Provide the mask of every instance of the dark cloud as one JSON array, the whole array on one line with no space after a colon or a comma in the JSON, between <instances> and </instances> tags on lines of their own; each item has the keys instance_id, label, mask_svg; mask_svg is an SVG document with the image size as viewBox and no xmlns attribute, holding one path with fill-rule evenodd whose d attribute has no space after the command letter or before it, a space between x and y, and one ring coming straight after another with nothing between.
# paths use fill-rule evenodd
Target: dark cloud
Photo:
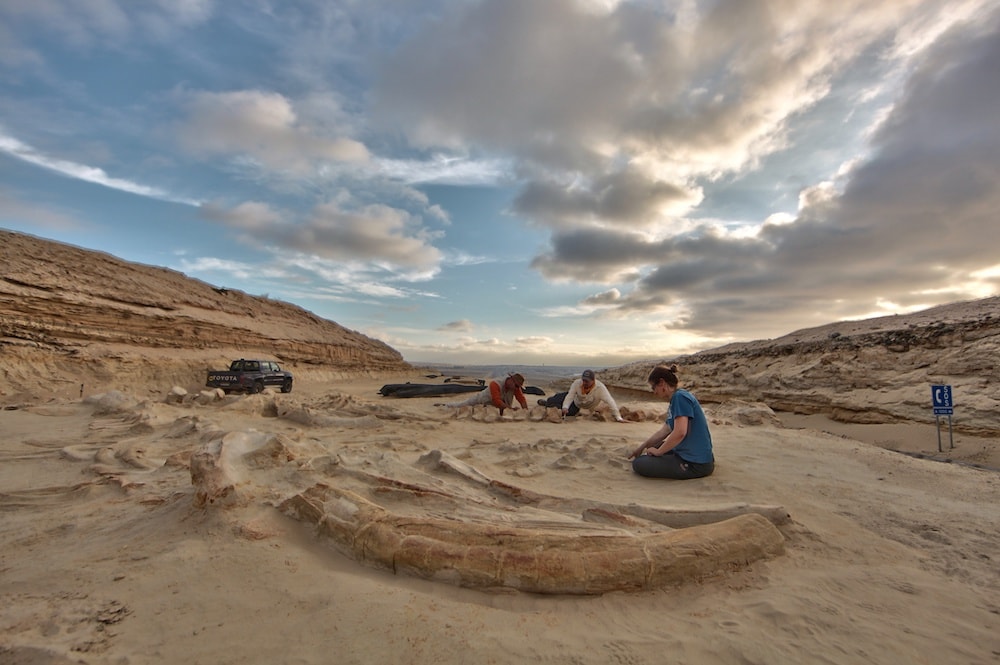
<instances>
[{"instance_id":1,"label":"dark cloud","mask_svg":"<svg viewBox=\"0 0 1000 665\"><path fill-rule=\"evenodd\" d=\"M449 322L437 328L438 331L445 332L458 332L463 333L472 331L474 327L472 322L466 319Z\"/></svg>"},{"instance_id":2,"label":"dark cloud","mask_svg":"<svg viewBox=\"0 0 1000 665\"><path fill-rule=\"evenodd\" d=\"M696 201L697 194L673 183L657 181L634 169L627 169L597 177L587 184L575 183L567 185L550 181L537 180L526 185L513 204L514 212L529 218L543 221L551 226L575 226L590 222L605 222L630 227L651 225L660 221L663 209L670 204L689 204Z\"/></svg>"},{"instance_id":3,"label":"dark cloud","mask_svg":"<svg viewBox=\"0 0 1000 665\"><path fill-rule=\"evenodd\" d=\"M640 267L658 259L659 251L656 245L647 241L639 234L596 228L582 228L553 234L551 241L551 252L535 257L530 267L553 279L572 279L583 282L611 283L617 280L631 281L638 277Z\"/></svg>"}]
</instances>

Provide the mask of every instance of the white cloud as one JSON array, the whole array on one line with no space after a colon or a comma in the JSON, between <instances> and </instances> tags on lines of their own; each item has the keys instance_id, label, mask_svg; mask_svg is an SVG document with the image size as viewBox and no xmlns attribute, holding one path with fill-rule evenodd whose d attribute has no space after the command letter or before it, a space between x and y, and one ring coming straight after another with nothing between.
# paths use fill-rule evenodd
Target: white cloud
<instances>
[{"instance_id":1,"label":"white cloud","mask_svg":"<svg viewBox=\"0 0 1000 665\"><path fill-rule=\"evenodd\" d=\"M291 101L279 93L252 90L191 93L185 103L187 116L178 129L182 145L193 154L209 157L216 156L247 157L269 169L309 174L325 162L363 162L369 159L368 151L361 142L312 125L300 118Z\"/></svg>"},{"instance_id":2,"label":"white cloud","mask_svg":"<svg viewBox=\"0 0 1000 665\"><path fill-rule=\"evenodd\" d=\"M433 155L428 159L403 159L382 157L374 159L368 168L372 173L409 184L492 185L510 177L511 167L507 160L493 159L478 159L450 156L438 153Z\"/></svg>"},{"instance_id":3,"label":"white cloud","mask_svg":"<svg viewBox=\"0 0 1000 665\"><path fill-rule=\"evenodd\" d=\"M102 169L46 155L8 135L0 134L0 151L18 159L60 174L67 177L96 184L113 189L151 198L188 205L197 206L198 202L174 196L164 190L120 178L112 177Z\"/></svg>"},{"instance_id":4,"label":"white cloud","mask_svg":"<svg viewBox=\"0 0 1000 665\"><path fill-rule=\"evenodd\" d=\"M438 270L443 255L431 243L436 235L421 227L418 221L406 212L383 205L372 205L349 210L336 203L319 204L304 216L275 209L262 202L246 202L228 210L213 204L203 207L205 217L221 221L231 228L242 233L247 242L260 246L273 245L308 256L355 265L371 264L383 270L395 270L408 275L410 279L426 279Z\"/></svg>"}]
</instances>

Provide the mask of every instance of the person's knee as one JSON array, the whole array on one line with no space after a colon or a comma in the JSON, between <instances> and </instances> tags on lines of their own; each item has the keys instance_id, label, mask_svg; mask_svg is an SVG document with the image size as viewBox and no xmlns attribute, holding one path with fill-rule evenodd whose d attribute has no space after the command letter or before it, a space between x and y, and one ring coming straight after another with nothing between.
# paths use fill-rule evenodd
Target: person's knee
<instances>
[{"instance_id":1,"label":"person's knee","mask_svg":"<svg viewBox=\"0 0 1000 665\"><path fill-rule=\"evenodd\" d=\"M657 466L654 462L654 458L648 455L641 455L632 460L632 470L637 474L646 477L660 477L660 475L657 471L656 466Z\"/></svg>"}]
</instances>

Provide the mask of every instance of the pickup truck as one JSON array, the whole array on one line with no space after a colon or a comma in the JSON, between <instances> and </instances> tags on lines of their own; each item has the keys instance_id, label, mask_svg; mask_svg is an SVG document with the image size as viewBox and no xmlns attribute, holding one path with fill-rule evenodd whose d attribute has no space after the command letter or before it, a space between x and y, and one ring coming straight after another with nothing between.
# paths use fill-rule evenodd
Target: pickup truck
<instances>
[{"instance_id":1,"label":"pickup truck","mask_svg":"<svg viewBox=\"0 0 1000 665\"><path fill-rule=\"evenodd\" d=\"M278 386L282 393L292 392L293 378L291 373L281 369L276 362L265 360L252 360L240 359L232 361L228 371L208 371L206 386L214 388L220 388L227 393L232 391L252 393L260 393L267 386Z\"/></svg>"}]
</instances>

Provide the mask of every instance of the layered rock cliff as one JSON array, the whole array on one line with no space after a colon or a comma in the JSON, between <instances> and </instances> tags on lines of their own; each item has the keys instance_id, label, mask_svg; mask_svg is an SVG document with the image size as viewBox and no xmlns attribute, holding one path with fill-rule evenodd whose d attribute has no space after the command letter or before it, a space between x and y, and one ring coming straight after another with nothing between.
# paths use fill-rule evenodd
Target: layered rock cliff
<instances>
[{"instance_id":1,"label":"layered rock cliff","mask_svg":"<svg viewBox=\"0 0 1000 665\"><path fill-rule=\"evenodd\" d=\"M155 379L157 389L171 380L180 385L201 382L206 367L225 367L233 357L260 357L279 360L291 368L319 368L342 373L395 371L408 367L399 353L386 344L319 317L295 305L234 290L219 288L168 269L132 263L104 254L0 229L0 352L0 392L39 394L63 384L124 382L125 386Z\"/></svg>"}]
</instances>

